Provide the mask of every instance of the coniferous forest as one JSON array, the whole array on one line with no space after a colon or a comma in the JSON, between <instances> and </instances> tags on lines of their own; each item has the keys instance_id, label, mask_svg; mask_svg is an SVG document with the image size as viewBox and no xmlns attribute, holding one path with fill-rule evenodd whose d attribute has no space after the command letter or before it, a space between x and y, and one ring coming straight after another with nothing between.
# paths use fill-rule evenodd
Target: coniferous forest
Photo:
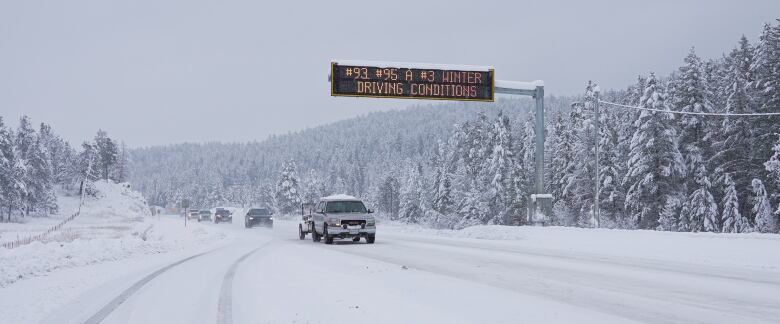
<instances>
[{"instance_id":1,"label":"coniferous forest","mask_svg":"<svg viewBox=\"0 0 780 324\"><path fill-rule=\"evenodd\" d=\"M66 194L77 194L85 189L89 195L92 191L91 182L85 180L109 179L120 182L127 178L129 153L125 145L111 139L105 131L99 130L93 141L84 141L79 149L73 147L53 131L51 126L42 122L37 129L27 116L22 116L16 129L8 125L0 116L0 220L8 221L29 215L43 215L56 214L58 210L56 194L58 190Z\"/></svg>"},{"instance_id":2,"label":"coniferous forest","mask_svg":"<svg viewBox=\"0 0 780 324\"><path fill-rule=\"evenodd\" d=\"M720 57L702 58L693 49L680 55L680 67L671 74L640 73L635 83L623 89L601 90L602 101L628 106L674 112L694 112L700 115L666 113L601 103L600 128L595 130L594 104L597 81L584 82L582 95L545 98L546 130L534 129L532 101L504 98L489 104L458 103L410 107L406 110L369 113L361 117L249 143L182 144L132 149L130 180L153 204L175 206L185 197L201 207L267 205L283 213L295 213L300 203L333 193L348 193L365 199L374 209L392 219L442 228L459 228L480 224L525 225L527 197L533 190L535 132L546 131L545 164L547 189L554 197L552 225L594 227L592 207L596 198L601 202L601 227L674 231L747 232L779 232L780 208L780 116L763 114L780 112L780 21L764 25L756 42L743 36ZM595 149L597 140L600 148L600 195L595 195ZM751 116L720 116L707 113L758 114Z\"/></svg>"}]
</instances>

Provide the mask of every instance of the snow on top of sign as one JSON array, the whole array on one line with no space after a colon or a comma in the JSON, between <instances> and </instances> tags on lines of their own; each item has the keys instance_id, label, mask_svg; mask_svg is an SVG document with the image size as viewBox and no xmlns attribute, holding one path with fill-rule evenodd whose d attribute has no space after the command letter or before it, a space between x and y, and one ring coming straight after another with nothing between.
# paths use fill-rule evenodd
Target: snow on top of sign
<instances>
[{"instance_id":1,"label":"snow on top of sign","mask_svg":"<svg viewBox=\"0 0 780 324\"><path fill-rule=\"evenodd\" d=\"M499 88L503 88L523 90L534 90L538 87L544 87L544 81L540 80L529 82L508 81L502 80L495 80L495 87Z\"/></svg>"},{"instance_id":2,"label":"snow on top of sign","mask_svg":"<svg viewBox=\"0 0 780 324\"><path fill-rule=\"evenodd\" d=\"M473 71L488 72L494 68L491 66L478 66L468 65L446 64L422 63L400 62L376 61L354 60L334 60L334 62L340 65L355 66L365 66L383 68L399 68L422 69L447 70L468 71Z\"/></svg>"}]
</instances>

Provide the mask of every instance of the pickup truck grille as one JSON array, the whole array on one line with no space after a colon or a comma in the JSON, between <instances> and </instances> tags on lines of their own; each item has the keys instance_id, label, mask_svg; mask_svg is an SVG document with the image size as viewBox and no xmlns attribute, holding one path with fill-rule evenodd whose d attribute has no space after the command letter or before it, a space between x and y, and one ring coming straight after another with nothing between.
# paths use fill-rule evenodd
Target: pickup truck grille
<instances>
[{"instance_id":1,"label":"pickup truck grille","mask_svg":"<svg viewBox=\"0 0 780 324\"><path fill-rule=\"evenodd\" d=\"M366 223L366 221L364 220L343 220L341 223L345 225L352 226L362 225Z\"/></svg>"}]
</instances>

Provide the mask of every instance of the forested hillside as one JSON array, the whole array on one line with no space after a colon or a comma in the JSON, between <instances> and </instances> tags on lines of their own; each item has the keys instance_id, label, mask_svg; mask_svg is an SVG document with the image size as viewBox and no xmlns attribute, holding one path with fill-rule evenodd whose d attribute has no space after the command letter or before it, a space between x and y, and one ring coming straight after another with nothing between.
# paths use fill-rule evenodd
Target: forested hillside
<instances>
[{"instance_id":1,"label":"forested hillside","mask_svg":"<svg viewBox=\"0 0 780 324\"><path fill-rule=\"evenodd\" d=\"M670 75L641 74L628 88L601 92L601 100L629 107L602 104L599 130L594 129L595 83L583 82L583 96L567 98L546 97L546 183L555 200L552 224L571 226L595 226L591 211L595 199L600 200L603 227L716 232L777 232L780 196L780 116L765 114L780 112L780 25L766 25L754 45L744 36L721 57L702 59L695 52L681 53L681 67ZM133 150L132 181L153 204L172 205L187 197L201 206L266 204L290 214L299 203L332 193L348 193L364 198L379 211L395 219L438 227L459 228L476 224L524 225L526 197L531 193L534 159L532 101L511 99L491 104L447 104L376 113L254 143L232 143L182 144ZM595 141L600 143L600 194L595 194ZM710 113L754 114L758 116L717 116ZM698 113L682 114L646 110Z\"/></svg>"},{"instance_id":2,"label":"forested hillside","mask_svg":"<svg viewBox=\"0 0 780 324\"><path fill-rule=\"evenodd\" d=\"M391 173L401 178L406 172L404 164L428 161L433 157L438 140L446 141L455 124L474 119L481 111L493 118L501 111L515 119L528 117L534 104L529 100L500 99L496 104L461 104L419 106L399 111L368 113L364 116L280 136L273 136L261 142L241 143L227 143L183 144L136 149L132 151L133 183L155 204L174 204L186 196L204 207L216 204L235 204L242 205L266 203L271 197L285 162L295 161L297 177L301 178L301 185L320 187L317 192L346 192L368 198L379 182ZM550 109L565 107L570 100L548 99ZM320 193L309 192L310 197Z\"/></svg>"},{"instance_id":3,"label":"forested hillside","mask_svg":"<svg viewBox=\"0 0 780 324\"><path fill-rule=\"evenodd\" d=\"M23 217L30 214L45 215L56 213L58 208L56 196L56 191L74 192L82 190L81 184L83 180L109 179L119 182L125 181L128 169L128 153L124 145L112 140L105 131L99 130L93 141L84 141L79 149L73 147L53 131L50 125L42 122L37 129L26 115L21 118L16 130L6 123L0 115L0 220L11 221L14 217ZM91 181L86 181L86 190L90 191Z\"/></svg>"}]
</instances>

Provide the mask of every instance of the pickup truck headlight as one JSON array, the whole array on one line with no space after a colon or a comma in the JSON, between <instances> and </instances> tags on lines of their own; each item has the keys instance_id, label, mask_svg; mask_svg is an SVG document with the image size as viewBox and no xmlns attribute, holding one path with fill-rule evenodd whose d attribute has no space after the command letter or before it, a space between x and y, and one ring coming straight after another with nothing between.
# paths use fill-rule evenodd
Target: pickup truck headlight
<instances>
[{"instance_id":1,"label":"pickup truck headlight","mask_svg":"<svg viewBox=\"0 0 780 324\"><path fill-rule=\"evenodd\" d=\"M366 222L366 226L375 226L376 224L375 220L369 220Z\"/></svg>"},{"instance_id":2,"label":"pickup truck headlight","mask_svg":"<svg viewBox=\"0 0 780 324\"><path fill-rule=\"evenodd\" d=\"M341 224L340 219L330 218L327 221L328 225L332 227L341 227Z\"/></svg>"}]
</instances>

